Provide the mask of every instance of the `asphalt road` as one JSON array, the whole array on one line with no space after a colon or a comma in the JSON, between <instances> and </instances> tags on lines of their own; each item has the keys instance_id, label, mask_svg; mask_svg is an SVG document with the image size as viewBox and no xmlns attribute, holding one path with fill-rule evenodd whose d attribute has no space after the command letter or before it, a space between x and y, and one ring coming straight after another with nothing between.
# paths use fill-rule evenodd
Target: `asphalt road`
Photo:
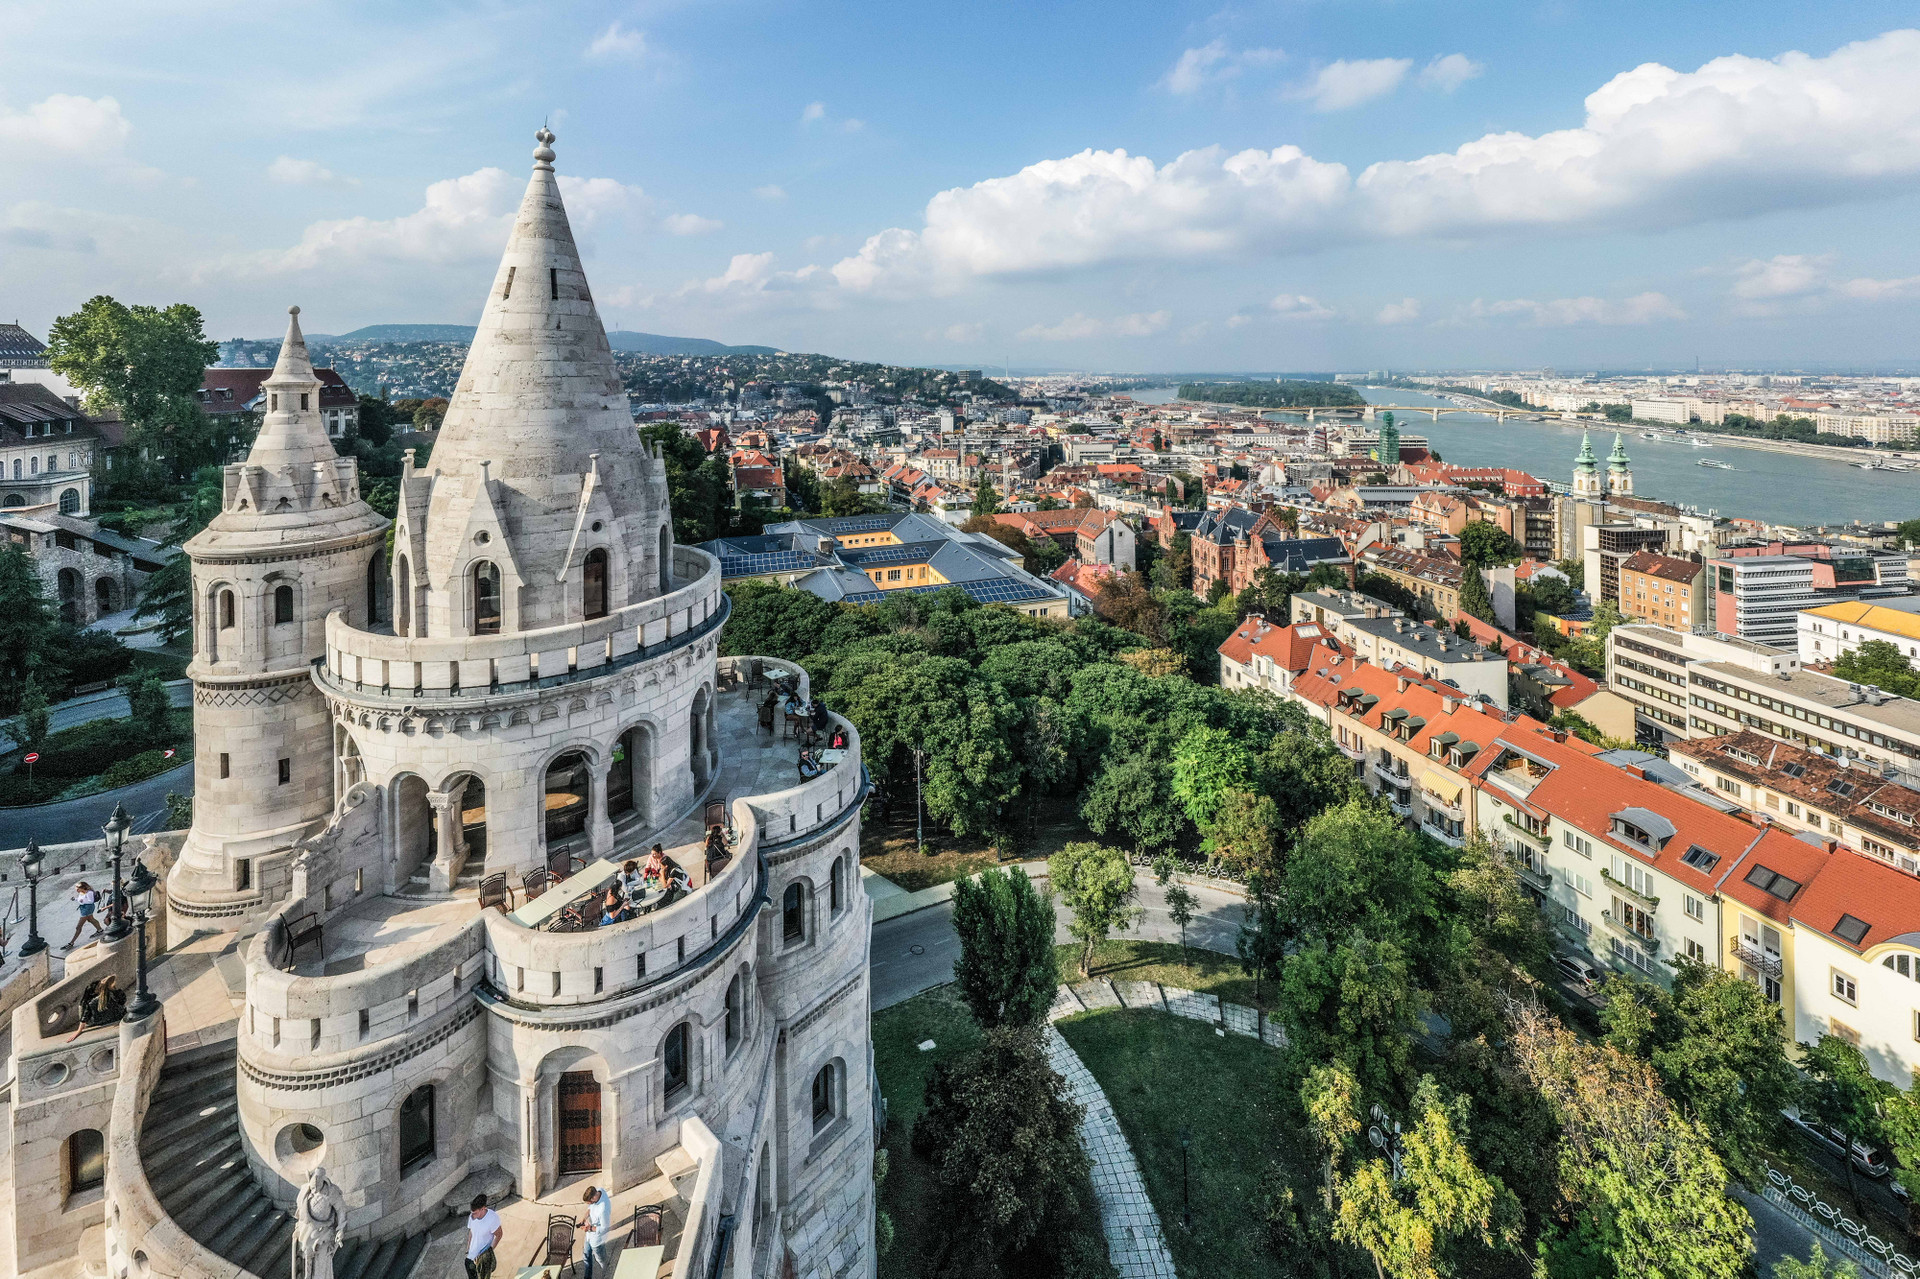
<instances>
[{"instance_id":1,"label":"asphalt road","mask_svg":"<svg viewBox=\"0 0 1920 1279\"><path fill-rule=\"evenodd\" d=\"M111 689L57 703L49 708L50 731L58 731L105 718L125 718L130 712L125 694L117 689ZM167 687L171 706L178 709L192 706L192 686L189 680L169 681ZM0 753L15 748L4 723L0 723Z\"/></svg>"},{"instance_id":2,"label":"asphalt road","mask_svg":"<svg viewBox=\"0 0 1920 1279\"><path fill-rule=\"evenodd\" d=\"M169 792L190 795L193 789L192 762L115 792L30 807L0 809L0 849L22 848L30 836L47 845L102 838L102 829L112 814L116 802L123 802L134 821L132 833L139 834L165 829L165 795Z\"/></svg>"}]
</instances>

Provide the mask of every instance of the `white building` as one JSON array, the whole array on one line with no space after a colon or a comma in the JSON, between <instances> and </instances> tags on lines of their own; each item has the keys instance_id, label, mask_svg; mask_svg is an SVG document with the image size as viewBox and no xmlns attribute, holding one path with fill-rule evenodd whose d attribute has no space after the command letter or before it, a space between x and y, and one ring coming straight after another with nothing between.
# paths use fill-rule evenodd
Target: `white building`
<instances>
[{"instance_id":1,"label":"white building","mask_svg":"<svg viewBox=\"0 0 1920 1279\"><path fill-rule=\"evenodd\" d=\"M1665 422L1684 425L1690 422L1692 415L1688 402L1676 399L1635 399L1630 402L1631 414L1637 420Z\"/></svg>"},{"instance_id":2,"label":"white building","mask_svg":"<svg viewBox=\"0 0 1920 1279\"><path fill-rule=\"evenodd\" d=\"M1829 663L1867 641L1891 642L1910 662L1920 659L1920 597L1901 597L1886 603L1854 601L1805 609L1798 614L1798 649L1801 661L1810 665Z\"/></svg>"}]
</instances>

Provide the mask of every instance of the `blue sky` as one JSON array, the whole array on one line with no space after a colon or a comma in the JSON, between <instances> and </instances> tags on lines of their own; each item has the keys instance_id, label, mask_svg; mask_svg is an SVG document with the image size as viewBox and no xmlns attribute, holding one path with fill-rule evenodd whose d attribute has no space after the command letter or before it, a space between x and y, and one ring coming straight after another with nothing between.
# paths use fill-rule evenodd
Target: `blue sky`
<instances>
[{"instance_id":1,"label":"blue sky","mask_svg":"<svg viewBox=\"0 0 1920 1279\"><path fill-rule=\"evenodd\" d=\"M1920 42L1911 5L1368 2L799 5L722 0L691 4L310 4L13 0L0 59L0 310L37 330L93 293L201 306L216 337L271 335L292 301L321 333L382 321L471 321L479 310L542 120L552 120L569 205L608 325L906 362L1142 369L1716 365L1919 364L1920 248L1910 230L1920 209Z\"/></svg>"}]
</instances>

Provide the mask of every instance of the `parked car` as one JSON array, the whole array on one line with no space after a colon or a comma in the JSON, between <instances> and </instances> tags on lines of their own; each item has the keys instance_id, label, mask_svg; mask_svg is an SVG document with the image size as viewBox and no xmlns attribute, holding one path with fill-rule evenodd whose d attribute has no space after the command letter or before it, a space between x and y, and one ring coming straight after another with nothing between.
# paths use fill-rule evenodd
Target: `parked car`
<instances>
[{"instance_id":1,"label":"parked car","mask_svg":"<svg viewBox=\"0 0 1920 1279\"><path fill-rule=\"evenodd\" d=\"M1817 1144L1835 1156L1840 1156L1848 1148L1844 1136L1838 1130L1796 1114L1787 1113L1788 1120ZM1893 1166L1887 1153L1865 1142L1856 1140L1851 1143L1852 1161L1858 1170L1875 1179L1888 1178Z\"/></svg>"},{"instance_id":2,"label":"parked car","mask_svg":"<svg viewBox=\"0 0 1920 1279\"><path fill-rule=\"evenodd\" d=\"M1594 966L1575 956L1564 954L1556 954L1554 961L1556 967L1566 981L1583 993L1593 993L1603 976Z\"/></svg>"}]
</instances>

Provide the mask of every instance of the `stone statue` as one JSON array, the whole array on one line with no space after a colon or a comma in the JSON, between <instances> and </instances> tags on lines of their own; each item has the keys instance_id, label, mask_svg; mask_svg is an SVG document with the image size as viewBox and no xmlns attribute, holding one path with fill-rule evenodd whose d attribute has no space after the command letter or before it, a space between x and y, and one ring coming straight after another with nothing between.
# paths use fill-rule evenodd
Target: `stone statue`
<instances>
[{"instance_id":1,"label":"stone statue","mask_svg":"<svg viewBox=\"0 0 1920 1279\"><path fill-rule=\"evenodd\" d=\"M265 956L269 965L278 971L290 971L293 966L292 952L287 925L283 914L278 912L269 918L265 931Z\"/></svg>"},{"instance_id":2,"label":"stone statue","mask_svg":"<svg viewBox=\"0 0 1920 1279\"><path fill-rule=\"evenodd\" d=\"M330 1181L323 1167L315 1166L296 1200L293 1241L294 1253L294 1279L334 1279L334 1256L343 1244L346 1210L344 1194L338 1186Z\"/></svg>"}]
</instances>

